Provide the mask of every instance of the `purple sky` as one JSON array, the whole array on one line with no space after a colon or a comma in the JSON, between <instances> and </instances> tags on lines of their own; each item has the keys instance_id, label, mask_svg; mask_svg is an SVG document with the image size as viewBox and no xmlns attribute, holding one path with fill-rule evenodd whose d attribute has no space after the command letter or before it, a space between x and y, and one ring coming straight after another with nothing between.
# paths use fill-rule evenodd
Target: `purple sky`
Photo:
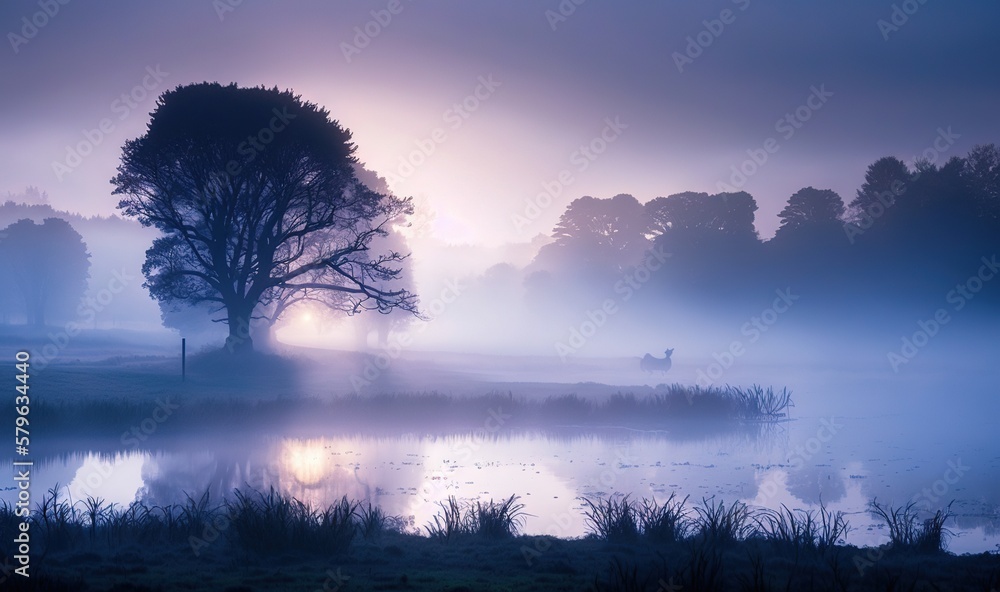
<instances>
[{"instance_id":1,"label":"purple sky","mask_svg":"<svg viewBox=\"0 0 1000 592\"><path fill-rule=\"evenodd\" d=\"M221 11L238 0L110 1L100 3L6 0L0 8L2 92L0 96L0 192L19 192L29 184L48 192L55 207L91 214L112 214L116 201L109 188L123 141L141 134L157 94L173 86L206 80L288 88L323 106L354 133L361 161L391 180L396 193L418 197L436 212L432 233L443 241L491 244L522 241L550 229L565 205L576 196L631 193L642 201L686 190L716 192L753 150L768 157L739 187L751 192L759 203L757 226L763 236L772 235L781 206L794 191L806 185L835 189L849 202L870 162L889 153L910 161L935 143L941 128L961 137L939 142L944 158L1000 138L997 98L1000 90L1000 39L994 31L1000 12L998 2L914 0L815 3L742 0L613 3L606 0L439 2L417 0L345 2L243 0L232 11ZM79 144L97 144L72 170L53 170ZM547 187L559 195L537 213L526 205ZM357 26L378 34L354 48ZM579 147L592 143L604 153L585 155ZM54 16L43 15L48 2L59 7ZM84 134L103 122L108 133ZM431 155L411 156L421 143ZM770 137L776 153L760 151ZM25 28L25 17L43 25ZM777 124L791 112L794 121Z\"/></svg>"}]
</instances>

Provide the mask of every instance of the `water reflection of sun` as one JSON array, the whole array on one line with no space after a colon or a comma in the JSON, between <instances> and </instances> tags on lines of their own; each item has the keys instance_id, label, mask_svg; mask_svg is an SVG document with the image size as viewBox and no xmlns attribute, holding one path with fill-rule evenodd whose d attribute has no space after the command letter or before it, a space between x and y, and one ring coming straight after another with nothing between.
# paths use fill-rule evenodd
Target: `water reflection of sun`
<instances>
[{"instance_id":1,"label":"water reflection of sun","mask_svg":"<svg viewBox=\"0 0 1000 592\"><path fill-rule=\"evenodd\" d=\"M329 452L323 440L285 440L282 445L281 458L281 465L300 486L313 487L318 485L327 477L329 464Z\"/></svg>"}]
</instances>

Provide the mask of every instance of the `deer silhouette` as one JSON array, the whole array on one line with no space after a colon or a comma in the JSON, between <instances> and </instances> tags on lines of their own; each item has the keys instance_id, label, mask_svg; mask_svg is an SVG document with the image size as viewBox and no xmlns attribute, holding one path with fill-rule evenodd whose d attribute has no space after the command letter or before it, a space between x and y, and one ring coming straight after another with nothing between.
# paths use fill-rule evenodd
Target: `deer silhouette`
<instances>
[{"instance_id":1,"label":"deer silhouette","mask_svg":"<svg viewBox=\"0 0 1000 592\"><path fill-rule=\"evenodd\" d=\"M671 356L674 350L668 348L665 352L665 358L658 358L647 353L640 361L640 369L647 372L660 372L665 373L671 369L672 365Z\"/></svg>"}]
</instances>

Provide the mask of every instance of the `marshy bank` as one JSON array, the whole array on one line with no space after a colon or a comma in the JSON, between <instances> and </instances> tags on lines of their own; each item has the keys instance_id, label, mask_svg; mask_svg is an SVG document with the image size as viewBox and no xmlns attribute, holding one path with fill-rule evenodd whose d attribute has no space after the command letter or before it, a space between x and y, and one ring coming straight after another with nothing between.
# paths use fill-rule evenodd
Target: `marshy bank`
<instances>
[{"instance_id":1,"label":"marshy bank","mask_svg":"<svg viewBox=\"0 0 1000 592\"><path fill-rule=\"evenodd\" d=\"M201 398L166 394L150 398L48 401L40 396L31 406L38 451L63 446L67 440L86 440L91 449L112 451L117 447L142 450L158 442L161 447L172 439L202 439L216 434L223 425L236 441L242 437L283 436L291 432L300 437L324 437L332 434L365 436L475 434L488 438L528 431L552 434L621 429L655 432L672 439L697 439L717 435L761 432L770 423L786 420L792 403L790 393L757 386L706 388L664 385L648 396L620 393L605 398L589 399L573 394L538 399L497 392L476 396L455 396L438 393L384 394L370 396L352 395L328 400L285 398L260 400Z\"/></svg>"},{"instance_id":2,"label":"marshy bank","mask_svg":"<svg viewBox=\"0 0 1000 592\"><path fill-rule=\"evenodd\" d=\"M245 489L220 502L206 495L188 497L184 504L116 506L91 497L72 506L54 490L37 503L31 518L37 554L31 581L8 575L7 590L241 590L827 590L840 592L870 590L993 590L1000 584L1000 554L954 555L946 552L948 511L924 518L910 507L894 507L872 501L871 514L885 517L892 540L880 547L854 547L843 540L852 527L840 512L787 509L776 511L710 498L693 502L673 494L661 501L615 497L579 500L591 531L583 538L519 535L523 511L517 496L481 503L442 499L439 512L427 525L384 514L377 506L345 498L322 508L274 492ZM7 533L14 520L11 507L0 508L0 524ZM10 543L2 542L0 549L10 563Z\"/></svg>"}]
</instances>

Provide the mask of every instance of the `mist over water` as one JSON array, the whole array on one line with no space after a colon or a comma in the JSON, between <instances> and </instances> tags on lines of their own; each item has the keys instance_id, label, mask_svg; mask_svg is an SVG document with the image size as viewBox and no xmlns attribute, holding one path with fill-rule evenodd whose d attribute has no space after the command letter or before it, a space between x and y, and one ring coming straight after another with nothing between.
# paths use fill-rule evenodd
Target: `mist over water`
<instances>
[{"instance_id":1,"label":"mist over water","mask_svg":"<svg viewBox=\"0 0 1000 592\"><path fill-rule=\"evenodd\" d=\"M307 433L291 424L258 439L227 423L195 439L155 434L137 448L102 444L89 453L84 439L75 452L47 456L39 462L38 489L62 486L75 500L95 495L122 505L138 499L150 505L184 502L185 495L209 491L219 501L237 487L274 488L320 507L343 497L371 500L419 529L440 509L438 503L451 494L463 499L497 499L519 494L529 515L524 532L576 537L586 534L580 498L623 494L664 500L672 491L698 502L703 498L739 499L757 507L829 508L846 512L853 527L846 540L857 545L883 544L887 533L866 511L871 498L900 504L914 501L921 510L934 511L954 501L951 550L961 552L992 550L1000 541L1000 490L992 476L999 470L992 422L1000 408L991 397L997 371L954 362L895 373L882 364L828 364L768 364L742 361L727 371L726 380L733 383L759 382L789 386L796 401L786 420L773 423L750 422L725 429L636 429L611 422L592 428L559 421L529 429L512 428L519 408L500 406L471 429L429 430L410 424L387 436L385 420L376 415L345 432L335 429ZM413 353L394 358L391 373L364 389L411 387L414 392L435 389L457 396L471 396L503 389L519 399L572 393L599 399L619 390L644 394L655 392L654 380L637 370L638 359L591 358L564 365L558 358ZM303 389L313 394L350 395L350 381L330 381L343 367L302 379ZM678 360L671 372L678 381L694 380L700 367ZM959 396L981 399L977 408L949 403ZM334 360L344 354L311 352L310 358Z\"/></svg>"}]
</instances>

